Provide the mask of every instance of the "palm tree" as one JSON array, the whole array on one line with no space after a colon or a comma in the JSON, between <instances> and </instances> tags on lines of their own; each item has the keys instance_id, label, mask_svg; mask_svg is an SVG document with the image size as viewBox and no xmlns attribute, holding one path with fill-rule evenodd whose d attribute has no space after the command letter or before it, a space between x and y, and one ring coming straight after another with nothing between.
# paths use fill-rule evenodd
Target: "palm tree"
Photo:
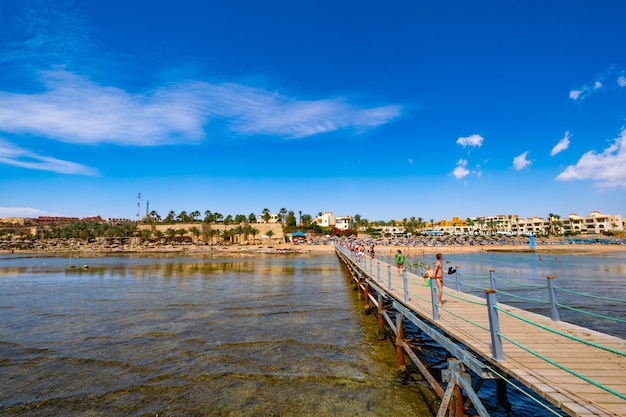
<instances>
[{"instance_id":1,"label":"palm tree","mask_svg":"<svg viewBox=\"0 0 626 417\"><path fill-rule=\"evenodd\" d=\"M174 223L176 215L176 214L173 210L171 211L170 211L164 220L164 223L169 224Z\"/></svg>"},{"instance_id":2,"label":"palm tree","mask_svg":"<svg viewBox=\"0 0 626 417\"><path fill-rule=\"evenodd\" d=\"M240 237L243 233L244 235L244 230L242 226L238 225L240 226L237 226L233 229L231 229L233 237L234 236L236 235ZM242 243L241 237L238 243Z\"/></svg>"},{"instance_id":3,"label":"palm tree","mask_svg":"<svg viewBox=\"0 0 626 417\"><path fill-rule=\"evenodd\" d=\"M168 228L165 232L165 233L168 237L169 241L170 244L174 239L174 238L177 234L177 232L176 230L172 228Z\"/></svg>"},{"instance_id":4,"label":"palm tree","mask_svg":"<svg viewBox=\"0 0 626 417\"><path fill-rule=\"evenodd\" d=\"M149 229L142 229L141 232L142 243L144 241L149 241L150 238L152 234L152 231Z\"/></svg>"},{"instance_id":5,"label":"palm tree","mask_svg":"<svg viewBox=\"0 0 626 417\"><path fill-rule=\"evenodd\" d=\"M214 229L204 230L203 235L206 237L208 237L211 244L213 243L213 237L217 235L219 235L220 231Z\"/></svg>"},{"instance_id":6,"label":"palm tree","mask_svg":"<svg viewBox=\"0 0 626 417\"><path fill-rule=\"evenodd\" d=\"M200 229L195 226L194 226L190 228L189 231L194 237L195 238L193 244L197 243L197 241L202 232Z\"/></svg>"},{"instance_id":7,"label":"palm tree","mask_svg":"<svg viewBox=\"0 0 626 417\"><path fill-rule=\"evenodd\" d=\"M309 226L312 220L312 219L311 215L307 214L303 214L302 216L301 214L301 226Z\"/></svg>"},{"instance_id":8,"label":"palm tree","mask_svg":"<svg viewBox=\"0 0 626 417\"><path fill-rule=\"evenodd\" d=\"M265 223L269 222L269 221L271 217L270 212L268 208L264 208L262 212L262 219L263 219Z\"/></svg>"},{"instance_id":9,"label":"palm tree","mask_svg":"<svg viewBox=\"0 0 626 417\"><path fill-rule=\"evenodd\" d=\"M355 214L353 217L354 223L354 225L357 231L359 230L362 222L361 218L363 217L359 214Z\"/></svg>"},{"instance_id":10,"label":"palm tree","mask_svg":"<svg viewBox=\"0 0 626 417\"><path fill-rule=\"evenodd\" d=\"M271 229L269 230L265 233L268 236L269 240L270 245L271 243L271 238L274 234L274 233Z\"/></svg>"},{"instance_id":11,"label":"palm tree","mask_svg":"<svg viewBox=\"0 0 626 417\"><path fill-rule=\"evenodd\" d=\"M197 222L201 214L200 211L195 210L197 211L192 211L190 214L191 219L193 222Z\"/></svg>"},{"instance_id":12,"label":"palm tree","mask_svg":"<svg viewBox=\"0 0 626 417\"><path fill-rule=\"evenodd\" d=\"M183 210L176 218L179 222L184 223L189 223L191 219L187 212Z\"/></svg>"},{"instance_id":13,"label":"palm tree","mask_svg":"<svg viewBox=\"0 0 626 417\"><path fill-rule=\"evenodd\" d=\"M246 234L251 234L254 241L256 241L256 235L260 234L259 233L259 229L256 228L251 226L246 226ZM247 241L247 236L246 239Z\"/></svg>"},{"instance_id":14,"label":"palm tree","mask_svg":"<svg viewBox=\"0 0 626 417\"><path fill-rule=\"evenodd\" d=\"M279 211L279 215L281 223L284 225L285 223L285 217L287 213L287 212L286 208L281 208Z\"/></svg>"}]
</instances>

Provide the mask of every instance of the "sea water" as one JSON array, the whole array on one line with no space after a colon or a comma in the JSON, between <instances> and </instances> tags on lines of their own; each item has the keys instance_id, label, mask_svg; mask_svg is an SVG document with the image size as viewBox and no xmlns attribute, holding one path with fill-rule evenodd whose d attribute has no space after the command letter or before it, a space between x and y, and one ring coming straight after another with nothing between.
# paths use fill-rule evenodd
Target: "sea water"
<instances>
[{"instance_id":1,"label":"sea water","mask_svg":"<svg viewBox=\"0 0 626 417\"><path fill-rule=\"evenodd\" d=\"M72 258L3 257L0 263L0 415L21 416L339 416L372 415L435 416L438 400L426 383L398 384L394 350L390 340L379 342L375 320L363 313L363 308L334 255L310 256L234 256L230 258L206 258L177 256Z\"/></svg>"},{"instance_id":2,"label":"sea water","mask_svg":"<svg viewBox=\"0 0 626 417\"><path fill-rule=\"evenodd\" d=\"M419 379L404 386L398 382L395 349L391 340L379 341L375 317L363 315L363 308L335 255L234 255L228 258L161 256L70 258L4 256L0 262L0 415L23 416L84 416L91 415L140 416L389 416L435 416L438 400L431 390ZM444 265L459 267L467 279L484 280L492 268L499 278L534 284L544 282L547 275L553 275L561 287L624 299L625 254L545 257L541 262L533 254L444 254ZM583 298L584 308L602 308L607 315L624 317L624 305L601 299ZM541 408L513 395L509 398L515 416L544 415ZM506 415L496 404L490 404L492 415ZM623 324L609 329L623 335ZM453 284L451 275L446 277L446 285Z\"/></svg>"}]
</instances>

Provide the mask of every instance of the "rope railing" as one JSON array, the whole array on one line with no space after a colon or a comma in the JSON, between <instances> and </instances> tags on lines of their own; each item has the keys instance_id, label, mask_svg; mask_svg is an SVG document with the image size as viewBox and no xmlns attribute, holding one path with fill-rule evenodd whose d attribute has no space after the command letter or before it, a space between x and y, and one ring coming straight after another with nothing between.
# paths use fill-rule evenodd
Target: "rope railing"
<instances>
[{"instance_id":1,"label":"rope railing","mask_svg":"<svg viewBox=\"0 0 626 417\"><path fill-rule=\"evenodd\" d=\"M569 306L563 304L557 303L557 306L569 310L574 311L578 313L584 314L595 317L605 319L610 321L622 323L626 323L626 320L612 317L600 314Z\"/></svg>"},{"instance_id":2,"label":"rope railing","mask_svg":"<svg viewBox=\"0 0 626 417\"><path fill-rule=\"evenodd\" d=\"M547 285L535 284L529 284L515 281L505 280L507 279L498 278L497 276L493 276L496 281L503 282L510 284L511 284L522 287L532 288L545 289Z\"/></svg>"},{"instance_id":3,"label":"rope railing","mask_svg":"<svg viewBox=\"0 0 626 417\"><path fill-rule=\"evenodd\" d=\"M494 308L499 311L509 316L547 331L554 334L598 349L604 350L617 355L626 357L626 352L621 351L602 345L568 334L533 321L522 317L518 315L506 310L501 308L496 305Z\"/></svg>"},{"instance_id":4,"label":"rope railing","mask_svg":"<svg viewBox=\"0 0 626 417\"><path fill-rule=\"evenodd\" d=\"M497 290L497 294L502 294L512 298L514 298L526 301L533 302L540 304L547 304L550 302L549 301L532 298L519 295L515 294L505 291L501 290Z\"/></svg>"},{"instance_id":5,"label":"rope railing","mask_svg":"<svg viewBox=\"0 0 626 417\"><path fill-rule=\"evenodd\" d=\"M464 288L476 291L482 290L486 287L467 281L490 280L490 288L507 297L543 306L550 305L551 311L551 316L554 321L560 321L559 308L576 313L583 314L604 320L620 323L626 322L626 320L609 316L570 306L557 302L557 291L574 295L620 303L626 303L626 300L617 298L593 295L567 289L553 284L552 276L548 276L548 284L534 284L504 279L495 275L494 270L490 270L489 276L468 274L460 271L456 271L456 289L461 293ZM495 288L497 283L517 288L518 287L539 290L547 290L548 296L547 300L511 292L510 287L505 290ZM419 258L406 259L405 267L406 273L422 276L428 263ZM372 261L378 261L390 265L393 269L393 252L378 254L372 259L365 255L360 255L357 259L372 266ZM349 248L341 247L342 251L349 256L356 256ZM399 276L393 271L394 276ZM372 275L375 271L369 271Z\"/></svg>"},{"instance_id":6,"label":"rope railing","mask_svg":"<svg viewBox=\"0 0 626 417\"><path fill-rule=\"evenodd\" d=\"M556 290L565 292L571 294L580 296L608 301L626 304L626 300L603 296L599 296L567 289L559 286L553 286Z\"/></svg>"},{"instance_id":7,"label":"rope railing","mask_svg":"<svg viewBox=\"0 0 626 417\"><path fill-rule=\"evenodd\" d=\"M395 266L387 264L381 269L381 263L377 262L376 273L377 281L381 283L386 279L389 290L404 291L404 300L418 299L432 304L432 320L439 321L439 310L446 312L449 316L469 324L490 334L492 358L497 361L505 361L501 340L506 340L512 345L527 352L543 361L600 389L622 399L626 399L625 395L562 364L528 347L501 331L498 313L502 313L516 320L533 326L562 338L625 358L626 352L570 334L537 321L522 309L499 308L496 294L540 304L550 304L552 311L552 321L559 322L558 307L592 315L599 318L626 323L626 320L613 318L600 314L588 312L556 302L557 289L569 294L601 299L617 303L626 303L626 300L609 297L594 296L554 286L554 276L547 276L547 285L517 283L494 277L493 270L490 270L490 289L484 289L486 301L464 298L461 291L452 292L437 288L433 279L430 286L430 298L415 292L416 286L426 286L421 280L423 265L419 262L407 262L406 269L396 270ZM451 309L437 304L438 291L448 297L466 303L487 306L488 325L474 321L463 315L463 307ZM547 289L549 301L516 294L510 291L496 290L495 282L501 283L505 282L516 286L534 289ZM365 271L373 271L373 259L360 259L360 267ZM456 274L458 288L460 282L458 270ZM481 287L463 282L463 284L476 288ZM464 278L475 279L463 273ZM507 328L511 328L511 323L507 321ZM414 289L409 293L409 288Z\"/></svg>"},{"instance_id":8,"label":"rope railing","mask_svg":"<svg viewBox=\"0 0 626 417\"><path fill-rule=\"evenodd\" d=\"M622 399L626 399L626 395L618 392L611 388L597 382L539 353L503 334L500 330L500 323L497 312L501 312L509 316L557 335L580 343L589 346L622 356L626 356L626 352L621 351L576 337L551 328L525 318L499 307L497 304L496 292L493 290L485 290L487 297L489 317L490 319L490 330L492 338L492 352L494 359L499 361L504 360L501 339L506 340L521 349L554 366L578 378Z\"/></svg>"}]
</instances>

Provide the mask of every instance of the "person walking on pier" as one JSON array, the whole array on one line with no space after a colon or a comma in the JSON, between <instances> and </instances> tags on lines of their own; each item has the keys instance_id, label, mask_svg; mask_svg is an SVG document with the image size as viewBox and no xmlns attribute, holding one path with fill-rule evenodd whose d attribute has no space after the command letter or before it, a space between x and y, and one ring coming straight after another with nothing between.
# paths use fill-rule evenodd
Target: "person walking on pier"
<instances>
[{"instance_id":1,"label":"person walking on pier","mask_svg":"<svg viewBox=\"0 0 626 417\"><path fill-rule=\"evenodd\" d=\"M404 269L404 265L406 260L404 255L403 254L399 248L394 259L398 270L398 274L402 274L402 273Z\"/></svg>"},{"instance_id":2,"label":"person walking on pier","mask_svg":"<svg viewBox=\"0 0 626 417\"><path fill-rule=\"evenodd\" d=\"M443 268L441 264L443 257L442 253L436 253L436 261L434 264L434 268L433 275L438 289L437 294L437 303L440 308L442 305L442 300L443 292L442 294L443 286Z\"/></svg>"}]
</instances>

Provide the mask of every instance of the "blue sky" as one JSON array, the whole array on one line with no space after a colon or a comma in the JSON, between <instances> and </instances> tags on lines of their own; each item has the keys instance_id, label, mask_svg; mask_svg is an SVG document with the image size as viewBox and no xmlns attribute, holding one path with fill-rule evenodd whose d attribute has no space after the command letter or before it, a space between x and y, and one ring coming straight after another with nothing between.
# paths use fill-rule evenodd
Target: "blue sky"
<instances>
[{"instance_id":1,"label":"blue sky","mask_svg":"<svg viewBox=\"0 0 626 417\"><path fill-rule=\"evenodd\" d=\"M434 220L498 214L547 217L548 213L588 215L591 210L626 215L626 31L623 24L626 1L512 1L250 1L4 0L0 4L0 216L34 217L48 215L134 219L148 208L161 214L210 210L233 215L285 209L315 215L321 211L360 216L371 221L420 217Z\"/></svg>"}]
</instances>

